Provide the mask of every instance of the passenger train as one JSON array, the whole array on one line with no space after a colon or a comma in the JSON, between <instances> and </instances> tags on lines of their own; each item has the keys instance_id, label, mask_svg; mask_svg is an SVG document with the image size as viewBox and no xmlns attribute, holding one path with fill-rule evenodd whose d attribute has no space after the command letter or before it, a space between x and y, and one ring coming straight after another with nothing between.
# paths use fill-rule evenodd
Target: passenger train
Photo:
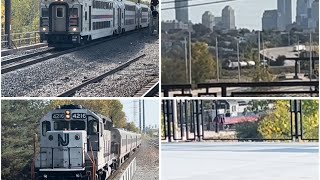
<instances>
[{"instance_id":1,"label":"passenger train","mask_svg":"<svg viewBox=\"0 0 320 180\"><path fill-rule=\"evenodd\" d=\"M110 119L78 105L64 105L46 114L40 121L40 153L35 157L34 176L38 180L44 180L55 179L53 180L68 179L105 180L111 175L114 170L118 169L127 158L141 146L141 135L113 127L113 123Z\"/></svg>"},{"instance_id":2,"label":"passenger train","mask_svg":"<svg viewBox=\"0 0 320 180\"><path fill-rule=\"evenodd\" d=\"M83 44L91 40L114 35L142 28L148 27L149 25L151 13L149 6L124 0L41 0L40 29L41 41L47 40L48 46L59 47L63 47Z\"/></svg>"}]
</instances>

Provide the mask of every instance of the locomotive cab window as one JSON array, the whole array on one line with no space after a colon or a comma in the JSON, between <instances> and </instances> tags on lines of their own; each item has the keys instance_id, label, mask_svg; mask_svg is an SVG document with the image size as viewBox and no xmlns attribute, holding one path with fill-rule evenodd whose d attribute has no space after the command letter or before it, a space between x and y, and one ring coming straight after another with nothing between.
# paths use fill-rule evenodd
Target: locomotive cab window
<instances>
[{"instance_id":1,"label":"locomotive cab window","mask_svg":"<svg viewBox=\"0 0 320 180\"><path fill-rule=\"evenodd\" d=\"M99 127L98 122L95 120L91 120L90 122L89 120L88 129L88 135L96 135L98 133Z\"/></svg>"},{"instance_id":2,"label":"locomotive cab window","mask_svg":"<svg viewBox=\"0 0 320 180\"><path fill-rule=\"evenodd\" d=\"M41 17L49 17L49 12L48 8L42 8L41 11Z\"/></svg>"},{"instance_id":3,"label":"locomotive cab window","mask_svg":"<svg viewBox=\"0 0 320 180\"><path fill-rule=\"evenodd\" d=\"M42 124L42 135L45 136L47 131L50 131L51 129L51 125L49 121L43 121Z\"/></svg>"},{"instance_id":4,"label":"locomotive cab window","mask_svg":"<svg viewBox=\"0 0 320 180\"><path fill-rule=\"evenodd\" d=\"M61 18L65 17L64 16L64 12L63 9L65 8L58 7L56 10L56 17Z\"/></svg>"},{"instance_id":5,"label":"locomotive cab window","mask_svg":"<svg viewBox=\"0 0 320 180\"><path fill-rule=\"evenodd\" d=\"M54 122L54 130L69 130L69 122L67 121L63 121L59 120L59 121Z\"/></svg>"},{"instance_id":6,"label":"locomotive cab window","mask_svg":"<svg viewBox=\"0 0 320 180\"><path fill-rule=\"evenodd\" d=\"M70 127L71 125L71 130L85 130L85 122L83 121L71 121L70 124L71 122Z\"/></svg>"}]
</instances>

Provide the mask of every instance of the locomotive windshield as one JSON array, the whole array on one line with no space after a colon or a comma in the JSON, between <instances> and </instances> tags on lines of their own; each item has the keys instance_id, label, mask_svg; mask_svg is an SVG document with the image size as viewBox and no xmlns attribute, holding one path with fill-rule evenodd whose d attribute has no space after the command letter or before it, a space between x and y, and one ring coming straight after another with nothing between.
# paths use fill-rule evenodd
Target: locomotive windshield
<instances>
[{"instance_id":1,"label":"locomotive windshield","mask_svg":"<svg viewBox=\"0 0 320 180\"><path fill-rule=\"evenodd\" d=\"M42 12L41 13L42 17L49 17L49 9L47 8L42 8Z\"/></svg>"},{"instance_id":2,"label":"locomotive windshield","mask_svg":"<svg viewBox=\"0 0 320 180\"><path fill-rule=\"evenodd\" d=\"M78 15L78 8L70 8L69 10L70 14L70 17L77 17Z\"/></svg>"},{"instance_id":3,"label":"locomotive windshield","mask_svg":"<svg viewBox=\"0 0 320 180\"><path fill-rule=\"evenodd\" d=\"M50 131L51 129L51 125L49 121L43 121L42 124L42 135L45 136L47 131Z\"/></svg>"},{"instance_id":4,"label":"locomotive windshield","mask_svg":"<svg viewBox=\"0 0 320 180\"><path fill-rule=\"evenodd\" d=\"M54 130L83 130L87 129L85 127L85 123L84 121L80 121L76 120L68 121L59 120L54 122Z\"/></svg>"}]
</instances>

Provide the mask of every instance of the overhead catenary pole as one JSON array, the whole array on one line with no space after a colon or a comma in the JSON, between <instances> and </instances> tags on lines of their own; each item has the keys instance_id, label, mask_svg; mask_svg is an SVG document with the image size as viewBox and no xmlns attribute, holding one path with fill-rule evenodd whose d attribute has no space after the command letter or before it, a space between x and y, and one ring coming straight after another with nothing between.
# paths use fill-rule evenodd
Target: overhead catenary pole
<instances>
[{"instance_id":1,"label":"overhead catenary pole","mask_svg":"<svg viewBox=\"0 0 320 180\"><path fill-rule=\"evenodd\" d=\"M145 134L146 133L145 124L145 102L143 99L143 133Z\"/></svg>"},{"instance_id":2,"label":"overhead catenary pole","mask_svg":"<svg viewBox=\"0 0 320 180\"><path fill-rule=\"evenodd\" d=\"M192 67L191 66L192 62L190 61L192 61L191 46L191 31L190 27L188 27L189 33L189 83L192 84Z\"/></svg>"},{"instance_id":3,"label":"overhead catenary pole","mask_svg":"<svg viewBox=\"0 0 320 180\"><path fill-rule=\"evenodd\" d=\"M141 109L141 100L139 100L139 128L141 133L142 131L142 125L141 127L142 123L141 125L142 120L141 115L142 114Z\"/></svg>"},{"instance_id":4,"label":"overhead catenary pole","mask_svg":"<svg viewBox=\"0 0 320 180\"><path fill-rule=\"evenodd\" d=\"M218 40L216 36L216 62L217 60L216 64L217 62L216 66L217 70L216 69L217 73L216 71L217 78L217 82L219 82L219 74L220 76L219 67L218 52Z\"/></svg>"},{"instance_id":5,"label":"overhead catenary pole","mask_svg":"<svg viewBox=\"0 0 320 180\"><path fill-rule=\"evenodd\" d=\"M5 33L7 36L7 48L9 48L9 50L12 46L11 31L11 0L5 0Z\"/></svg>"},{"instance_id":6,"label":"overhead catenary pole","mask_svg":"<svg viewBox=\"0 0 320 180\"><path fill-rule=\"evenodd\" d=\"M186 81L188 84L188 56L187 43L187 39L185 36L184 40L184 44L185 54L185 65L186 77Z\"/></svg>"}]
</instances>

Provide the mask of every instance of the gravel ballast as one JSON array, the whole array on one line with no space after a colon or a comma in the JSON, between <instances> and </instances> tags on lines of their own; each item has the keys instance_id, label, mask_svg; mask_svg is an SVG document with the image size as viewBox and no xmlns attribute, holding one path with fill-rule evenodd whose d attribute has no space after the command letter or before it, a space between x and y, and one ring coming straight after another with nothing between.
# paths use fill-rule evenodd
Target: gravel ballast
<instances>
[{"instance_id":1,"label":"gravel ballast","mask_svg":"<svg viewBox=\"0 0 320 180\"><path fill-rule=\"evenodd\" d=\"M36 64L11 72L2 75L2 96L9 97L27 96L31 97L35 97L39 96L44 97L55 96L80 84L90 78L95 77L113 69L125 62L146 53L146 56L119 72L106 78L100 82L90 85L79 91L75 96L95 96L99 97L122 96L132 96L140 89L153 79L159 76L159 51L158 49L159 41L157 37L148 35L148 31L144 30L133 34L108 41L98 45L93 46Z\"/></svg>"},{"instance_id":2,"label":"gravel ballast","mask_svg":"<svg viewBox=\"0 0 320 180\"><path fill-rule=\"evenodd\" d=\"M159 149L158 149L154 146L150 144L145 142L146 143L142 143L141 149L136 158L137 162L137 168L132 180L159 180Z\"/></svg>"}]
</instances>

